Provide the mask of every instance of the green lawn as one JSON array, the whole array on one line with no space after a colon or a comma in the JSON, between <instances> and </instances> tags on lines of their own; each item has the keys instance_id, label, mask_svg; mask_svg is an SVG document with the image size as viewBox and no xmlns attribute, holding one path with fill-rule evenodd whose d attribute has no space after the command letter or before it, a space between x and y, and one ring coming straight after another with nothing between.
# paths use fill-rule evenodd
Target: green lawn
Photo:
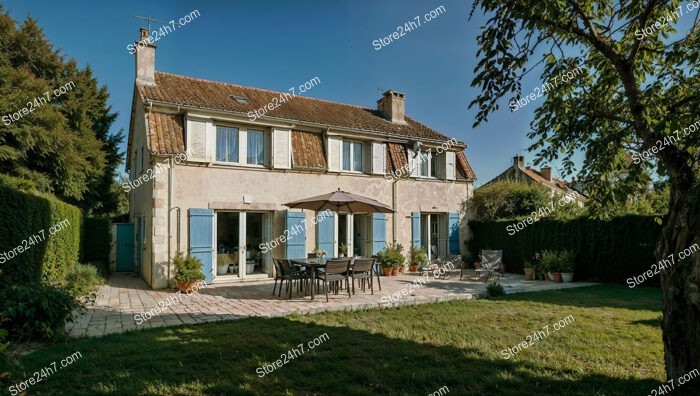
<instances>
[{"instance_id":1,"label":"green lawn","mask_svg":"<svg viewBox=\"0 0 700 396\"><path fill-rule=\"evenodd\" d=\"M605 285L560 291L513 295L495 300L463 301L359 312L343 312L269 319L255 319L143 331L75 341L53 346L26 356L22 362L27 373L13 375L13 382L28 377L30 373L80 350L83 358L29 389L30 394L285 394L313 395L341 394L426 395L446 386L453 395L478 394L603 394L646 395L664 379L660 320L660 291L656 289ZM272 363L289 349L327 333L329 339L261 378L256 371L259 366ZM506 360L501 351L520 343L529 335L547 325L551 328L549 335ZM554 323L570 315L575 320L556 332Z\"/></svg>"}]
</instances>

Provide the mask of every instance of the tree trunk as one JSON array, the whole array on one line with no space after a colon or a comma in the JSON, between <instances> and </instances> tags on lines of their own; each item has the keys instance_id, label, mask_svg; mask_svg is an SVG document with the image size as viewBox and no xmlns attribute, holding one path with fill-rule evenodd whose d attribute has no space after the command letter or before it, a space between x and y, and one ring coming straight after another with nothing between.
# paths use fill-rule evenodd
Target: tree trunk
<instances>
[{"instance_id":1,"label":"tree trunk","mask_svg":"<svg viewBox=\"0 0 700 396\"><path fill-rule=\"evenodd\" d=\"M700 290L700 250L694 253L684 260L680 260L679 254L699 241L700 229L700 203L696 193L682 192L675 188L672 181L669 212L662 231L662 237L655 251L657 263L664 259L673 263L671 267L660 271L663 296L663 337L667 380L674 380L678 386L678 378L696 369L700 370ZM681 386L686 391L700 387L700 376ZM699 191L695 188L691 191Z\"/></svg>"}]
</instances>

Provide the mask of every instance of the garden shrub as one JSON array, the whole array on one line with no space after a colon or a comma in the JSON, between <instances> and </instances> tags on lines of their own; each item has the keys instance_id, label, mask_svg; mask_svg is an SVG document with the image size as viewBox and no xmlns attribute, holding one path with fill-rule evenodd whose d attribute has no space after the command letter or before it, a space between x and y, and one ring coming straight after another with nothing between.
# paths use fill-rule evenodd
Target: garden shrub
<instances>
[{"instance_id":1,"label":"garden shrub","mask_svg":"<svg viewBox=\"0 0 700 396\"><path fill-rule=\"evenodd\" d=\"M56 283L64 279L74 264L78 261L81 231L82 215L77 207L52 199L23 193L4 186L0 186L0 219L0 264L3 269L0 284L19 284L35 282ZM51 235L50 228L58 225L61 229Z\"/></svg>"},{"instance_id":2,"label":"garden shrub","mask_svg":"<svg viewBox=\"0 0 700 396\"><path fill-rule=\"evenodd\" d=\"M469 202L470 207L475 219L484 220L488 220L502 218L510 218L528 215L542 207L547 207L551 201L548 191L536 184L530 184L512 181L498 181L484 186L474 191L473 197Z\"/></svg>"},{"instance_id":3,"label":"garden shrub","mask_svg":"<svg viewBox=\"0 0 700 396\"><path fill-rule=\"evenodd\" d=\"M98 286L104 284L105 280L99 272L97 266L90 264L77 264L67 276L63 286L63 288L76 298L84 297L90 294Z\"/></svg>"},{"instance_id":4,"label":"garden shrub","mask_svg":"<svg viewBox=\"0 0 700 396\"><path fill-rule=\"evenodd\" d=\"M509 235L506 227L518 220L479 221L474 220L469 223L473 238L467 241L468 249L474 254L483 249L496 249L503 250L503 261L508 267L509 272L522 273L524 261L531 259L535 253L545 250L569 250L577 253L574 269L575 280L622 283L631 276L647 271L655 261L653 250L661 231L661 226L656 223L654 216L627 215L605 220L578 218L565 220L544 218L527 226L513 235ZM658 285L659 277L653 277L648 281L648 285Z\"/></svg>"},{"instance_id":5,"label":"garden shrub","mask_svg":"<svg viewBox=\"0 0 700 396\"><path fill-rule=\"evenodd\" d=\"M498 297L502 296L506 294L504 289L502 285L496 282L492 282L490 283L489 283L486 289L487 293L489 297Z\"/></svg>"},{"instance_id":6,"label":"garden shrub","mask_svg":"<svg viewBox=\"0 0 700 396\"><path fill-rule=\"evenodd\" d=\"M22 285L10 285L0 288L0 315L3 319L1 326L8 330L11 338L26 341L32 339L55 339L65 333L64 327L66 322L73 320L73 311L81 306L76 301L66 290L52 286L39 283L29 283Z\"/></svg>"},{"instance_id":7,"label":"garden shrub","mask_svg":"<svg viewBox=\"0 0 700 396\"><path fill-rule=\"evenodd\" d=\"M6 356L4 352L8 345L5 341L8 335L7 329L0 328L0 383L4 383L3 379L7 377L11 368L8 357Z\"/></svg>"}]
</instances>

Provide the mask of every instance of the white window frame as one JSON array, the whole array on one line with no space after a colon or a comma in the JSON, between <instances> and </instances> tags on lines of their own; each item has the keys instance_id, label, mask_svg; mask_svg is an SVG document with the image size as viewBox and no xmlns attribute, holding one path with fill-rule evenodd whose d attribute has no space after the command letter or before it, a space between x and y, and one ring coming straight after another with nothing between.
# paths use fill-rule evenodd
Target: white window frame
<instances>
[{"instance_id":1,"label":"white window frame","mask_svg":"<svg viewBox=\"0 0 700 396\"><path fill-rule=\"evenodd\" d=\"M253 168L268 168L272 167L272 161L271 159L273 147L272 138L272 133L268 128L251 126L224 122L217 122L213 124L214 126L214 131L215 135L218 127L234 128L238 130L238 162L234 162L220 161L216 159L216 134L214 137L214 148L213 163L218 165L239 166L243 166ZM263 138L263 164L249 164L247 161L248 151L247 136L249 131L262 132ZM290 146L291 144L291 135L290 137Z\"/></svg>"},{"instance_id":2,"label":"white window frame","mask_svg":"<svg viewBox=\"0 0 700 396\"><path fill-rule=\"evenodd\" d=\"M245 164L249 166L255 167L259 167L264 168L267 161L266 160L269 154L270 147L267 147L266 131L263 129L247 128L245 134L246 132L246 145L245 152L246 150ZM253 132L261 133L262 137L263 149L263 158L261 164L254 163L248 163L248 133L252 131Z\"/></svg>"},{"instance_id":3,"label":"white window frame","mask_svg":"<svg viewBox=\"0 0 700 396\"><path fill-rule=\"evenodd\" d=\"M435 155L430 151L424 150L426 151L419 151L418 156L414 159L416 170L416 178L427 179L439 179L439 175L433 176L431 174L433 160L436 160ZM427 167L427 174L423 176L422 172L423 160L421 159L425 156L426 157ZM439 171L436 167L436 173Z\"/></svg>"},{"instance_id":4,"label":"white window frame","mask_svg":"<svg viewBox=\"0 0 700 396\"><path fill-rule=\"evenodd\" d=\"M222 164L241 164L240 148L241 142L241 129L237 127L232 126L222 125L215 124L214 131L215 134L214 139L214 147L215 145L214 154L214 162ZM236 129L237 134L236 134L238 141L238 161L230 161L220 160L217 158L218 150L218 129L219 127L223 128Z\"/></svg>"},{"instance_id":5,"label":"white window frame","mask_svg":"<svg viewBox=\"0 0 700 396\"><path fill-rule=\"evenodd\" d=\"M364 173L365 165L365 155L364 151L366 148L364 142L355 140L343 139L342 141L340 153L341 160L340 163L341 172L348 173L352 173L359 174ZM355 170L355 157L354 152L355 144L358 144L363 152L360 159L360 166L361 170ZM346 142L349 143L349 158L350 170L344 169L345 157L344 145Z\"/></svg>"}]
</instances>

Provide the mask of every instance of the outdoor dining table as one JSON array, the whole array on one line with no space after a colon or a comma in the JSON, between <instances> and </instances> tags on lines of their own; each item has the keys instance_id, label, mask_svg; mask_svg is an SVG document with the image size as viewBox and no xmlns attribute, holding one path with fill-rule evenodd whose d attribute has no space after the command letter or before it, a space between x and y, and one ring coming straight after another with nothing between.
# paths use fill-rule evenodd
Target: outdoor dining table
<instances>
[{"instance_id":1,"label":"outdoor dining table","mask_svg":"<svg viewBox=\"0 0 700 396\"><path fill-rule=\"evenodd\" d=\"M301 266L306 267L311 269L310 274L311 285L310 290L311 300L315 299L314 293L315 287L315 281L317 269L325 267L325 262L321 262L318 258L309 258L307 259L292 259L289 261L293 264L297 264Z\"/></svg>"}]
</instances>

